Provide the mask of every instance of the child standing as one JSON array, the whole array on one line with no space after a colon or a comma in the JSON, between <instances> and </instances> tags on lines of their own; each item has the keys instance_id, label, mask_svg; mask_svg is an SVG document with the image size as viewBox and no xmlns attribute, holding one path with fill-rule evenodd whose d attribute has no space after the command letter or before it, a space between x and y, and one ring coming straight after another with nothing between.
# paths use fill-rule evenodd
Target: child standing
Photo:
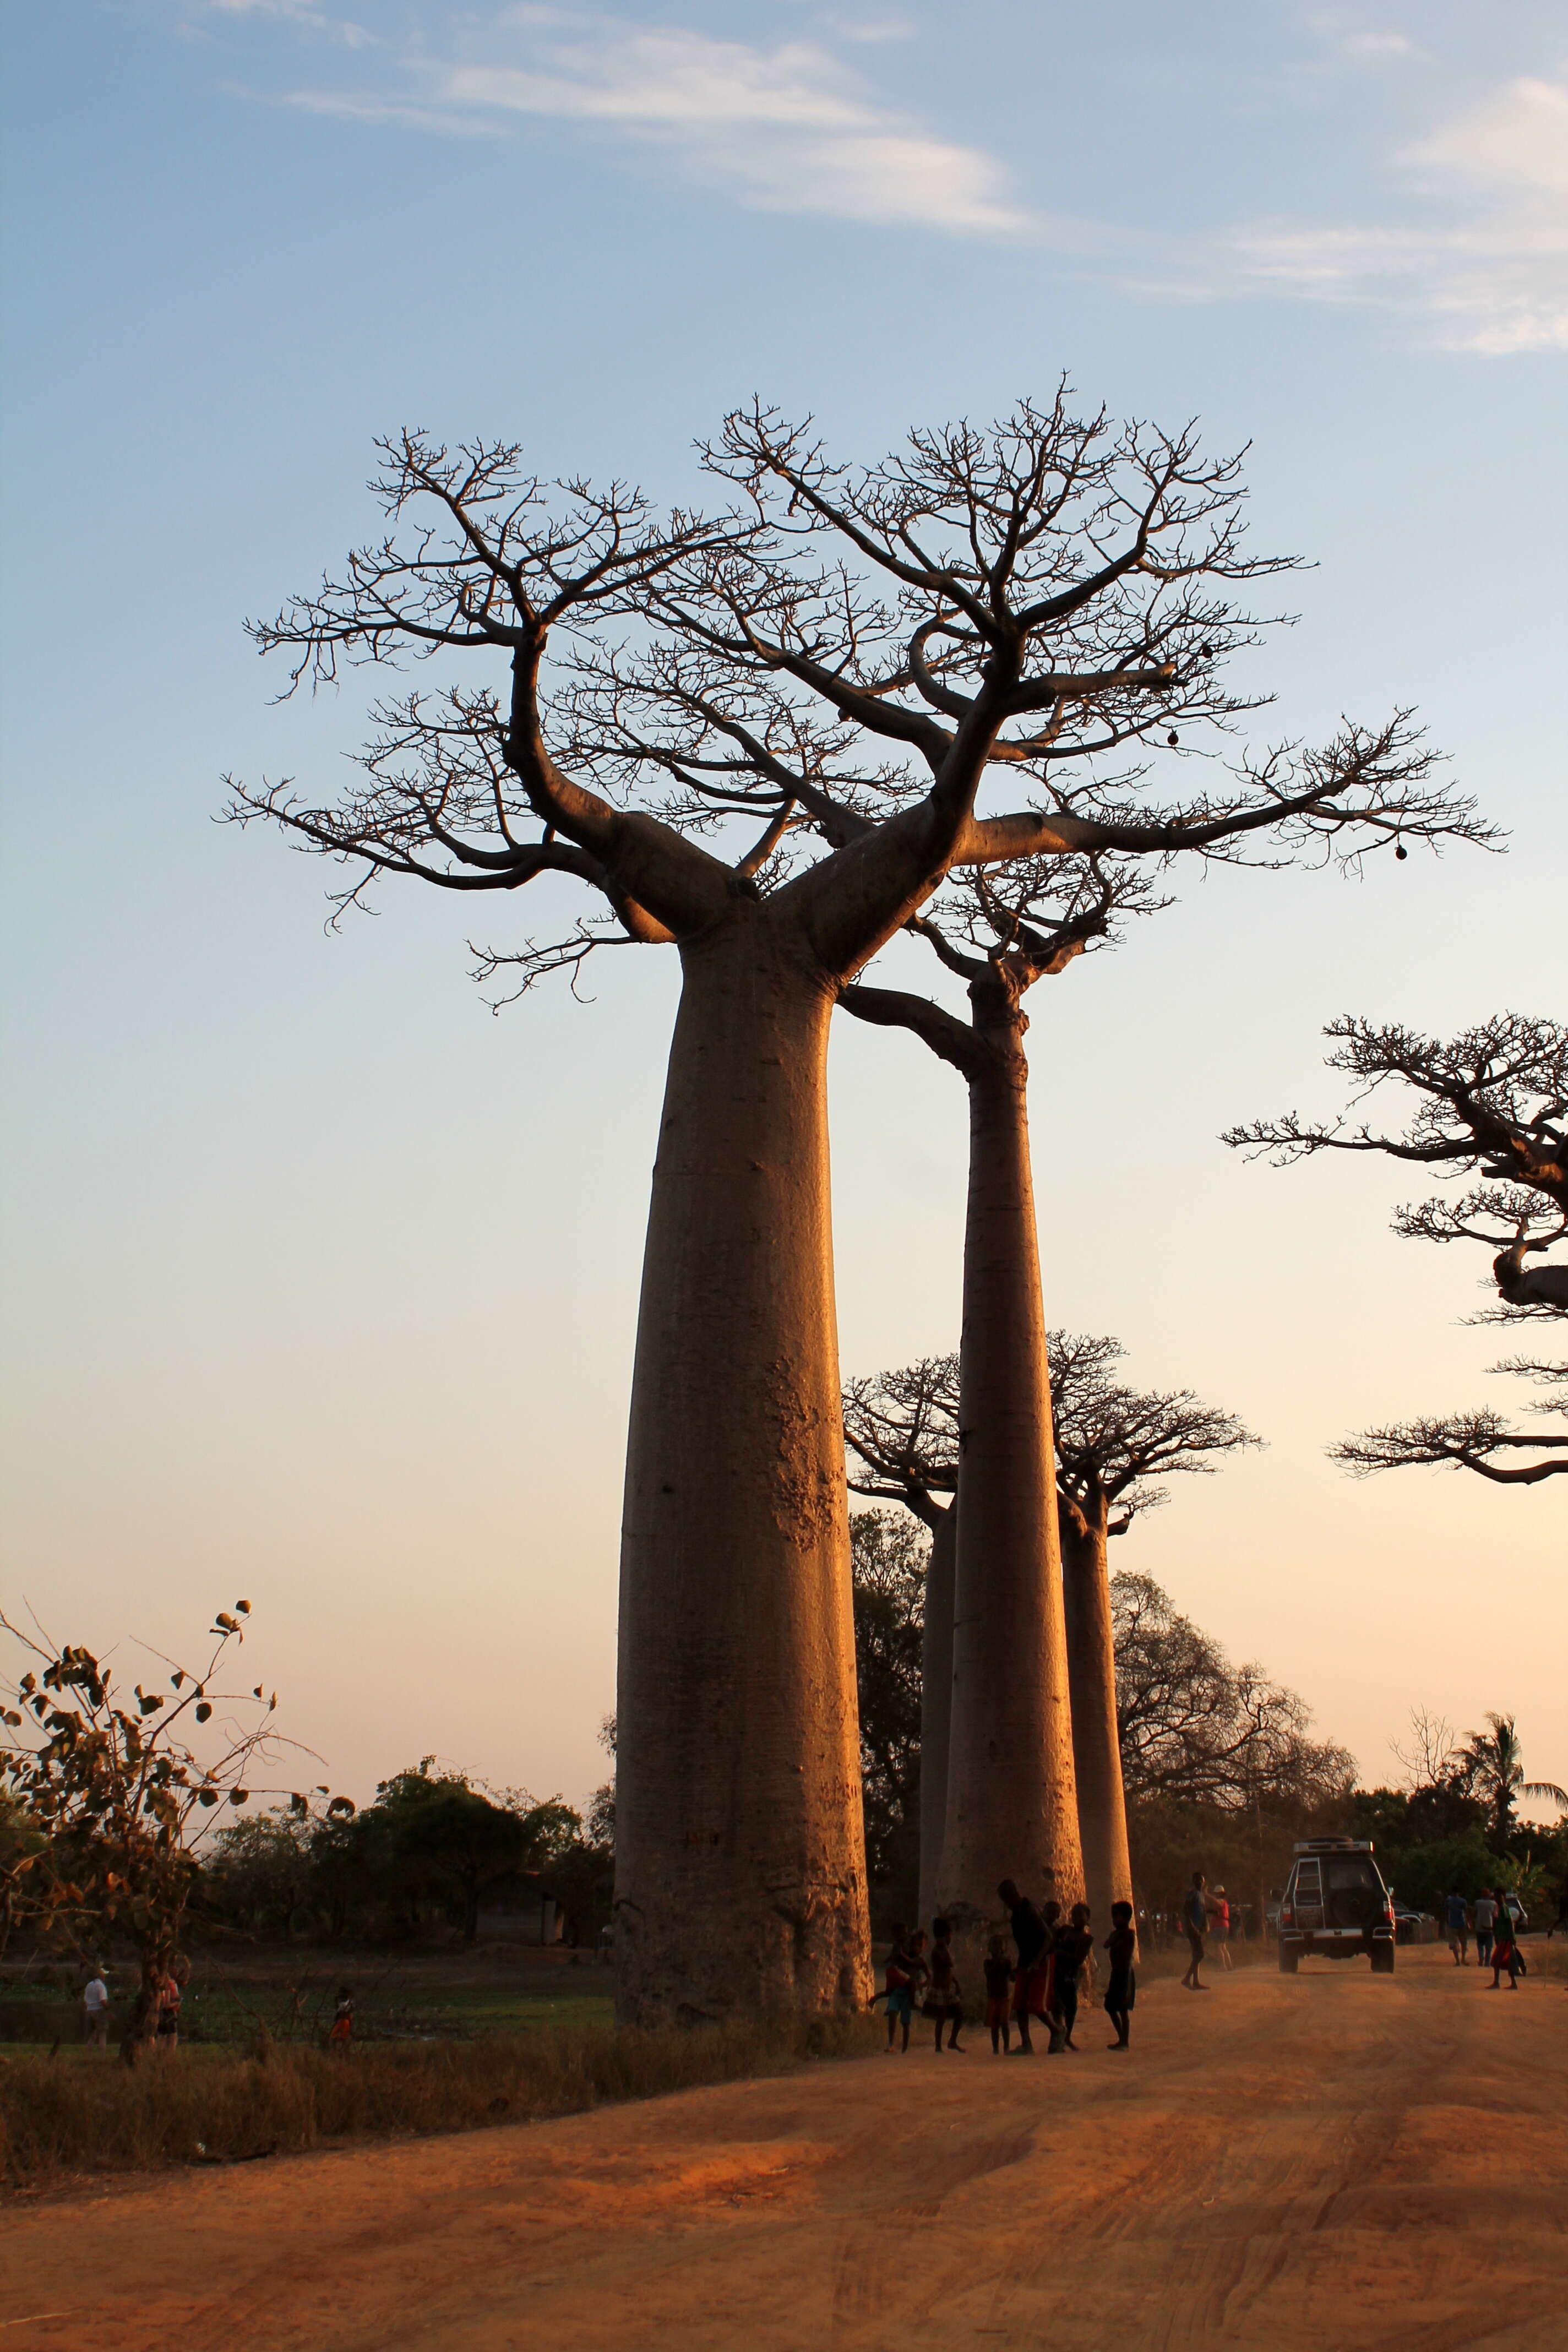
<instances>
[{"instance_id":1,"label":"child standing","mask_svg":"<svg viewBox=\"0 0 1568 2352\"><path fill-rule=\"evenodd\" d=\"M1005 1956L1003 1939L999 1934L990 1937L984 1965L986 1993L985 2022L990 2032L993 2054L1007 2054L1010 2049L1009 1993L1014 1971Z\"/></svg>"},{"instance_id":2,"label":"child standing","mask_svg":"<svg viewBox=\"0 0 1568 2352\"><path fill-rule=\"evenodd\" d=\"M1078 2012L1079 1974L1092 1950L1093 1940L1089 1927L1090 1912L1086 1904L1074 1905L1068 1924L1057 1927L1054 1939L1055 2005L1066 2049L1077 2050L1072 2036Z\"/></svg>"},{"instance_id":3,"label":"child standing","mask_svg":"<svg viewBox=\"0 0 1568 2352\"><path fill-rule=\"evenodd\" d=\"M1105 1944L1109 1958L1109 1978L1104 2000L1104 2008L1119 2038L1108 2048L1123 2051L1130 2048L1130 2015L1135 2000L1135 1969L1136 1937L1132 1923L1132 1906L1121 1900L1111 1905L1111 1931Z\"/></svg>"},{"instance_id":4,"label":"child standing","mask_svg":"<svg viewBox=\"0 0 1568 2352\"><path fill-rule=\"evenodd\" d=\"M914 1962L908 1940L908 1933L902 1923L895 1923L885 1970L884 1998L887 2003L887 2040L885 2054L891 2054L897 2026L902 2025L902 2051L908 2051L913 2011Z\"/></svg>"},{"instance_id":5,"label":"child standing","mask_svg":"<svg viewBox=\"0 0 1568 2352\"><path fill-rule=\"evenodd\" d=\"M962 2053L963 2047L958 2038L962 2014L961 1990L950 1949L951 1923L940 1918L933 1922L934 1938L930 1965L930 1988L922 2013L935 2023L935 2053L942 2055L943 2023L951 2027L947 2049Z\"/></svg>"}]
</instances>

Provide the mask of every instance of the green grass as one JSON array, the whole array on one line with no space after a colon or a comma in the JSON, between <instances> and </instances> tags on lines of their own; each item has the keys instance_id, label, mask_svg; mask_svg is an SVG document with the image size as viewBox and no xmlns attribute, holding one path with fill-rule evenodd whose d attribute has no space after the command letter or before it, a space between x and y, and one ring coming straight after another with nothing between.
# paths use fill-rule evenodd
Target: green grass
<instances>
[{"instance_id":1,"label":"green grass","mask_svg":"<svg viewBox=\"0 0 1568 2352\"><path fill-rule=\"evenodd\" d=\"M448 1950L395 1955L304 1948L230 1954L198 1952L182 2007L182 2043L245 2046L261 2032L276 2042L318 2042L331 2021L337 1987L346 1982L354 1996L356 2033L362 2040L443 2038L523 2031L543 2024L585 2025L608 2020L613 2011L613 1971L602 1966L572 1966L569 1955ZM80 2005L59 1985L16 1977L0 1990L0 2045L76 2044L83 2035ZM122 1963L111 1970L111 2036L123 2021L134 1993L134 1969Z\"/></svg>"}]
</instances>

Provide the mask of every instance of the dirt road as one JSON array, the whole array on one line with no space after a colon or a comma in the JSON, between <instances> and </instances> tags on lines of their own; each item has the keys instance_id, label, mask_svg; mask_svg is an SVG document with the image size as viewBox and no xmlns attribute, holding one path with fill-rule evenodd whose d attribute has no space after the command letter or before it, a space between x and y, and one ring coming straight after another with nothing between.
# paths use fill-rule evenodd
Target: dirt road
<instances>
[{"instance_id":1,"label":"dirt road","mask_svg":"<svg viewBox=\"0 0 1568 2352\"><path fill-rule=\"evenodd\" d=\"M0 2345L138 2352L508 2352L535 2346L772 2352L1070 2346L1075 2352L1169 2352L1211 2344L1281 2352L1564 2351L1568 2340L1568 1993L1538 1976L1512 1995L1422 1950L1391 1980L1313 1962L1295 1979L1248 1969L1199 1999L1163 1982L1141 1996L1131 2058L1110 2057L1099 2014L1081 2020L1082 2055L997 2062L974 2035L970 2054L835 2064L544 2125L144 2180L4 2216Z\"/></svg>"}]
</instances>

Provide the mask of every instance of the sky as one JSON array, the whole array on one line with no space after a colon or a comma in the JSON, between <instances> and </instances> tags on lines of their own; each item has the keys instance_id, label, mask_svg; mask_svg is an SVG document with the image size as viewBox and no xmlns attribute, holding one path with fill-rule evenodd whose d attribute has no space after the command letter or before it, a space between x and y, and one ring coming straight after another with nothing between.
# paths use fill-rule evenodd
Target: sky
<instances>
[{"instance_id":1,"label":"sky","mask_svg":"<svg viewBox=\"0 0 1568 2352\"><path fill-rule=\"evenodd\" d=\"M1561 730L1568 268L1568 28L1556 5L1023 5L444 6L403 0L66 0L5 15L5 1601L142 1671L146 1645L188 1657L214 1607L252 1601L245 1669L279 1691L279 1718L352 1795L422 1754L575 1801L604 1774L596 1727L612 1703L620 1468L643 1219L677 973L642 950L492 1017L468 943L504 945L555 906L472 908L405 884L330 936L319 866L215 823L225 772L335 792L363 709L355 690L287 702L241 632L367 532L373 436L405 425L521 440L541 472L629 476L663 501L695 490L694 441L755 391L868 460L916 425L990 416L1069 373L1085 401L1247 445L1254 544L1311 559L1249 680L1276 695L1256 740L1312 739L1409 704L1509 845L1331 873L1181 875L1177 906L1034 993L1032 1110L1049 1319L1121 1339L1134 1381L1195 1390L1268 1441L1214 1478L1188 1478L1117 1548L1230 1648L1295 1687L1375 1783L1413 1706L1471 1728L1491 1707L1516 1714L1531 1776L1568 1780L1568 1496L1434 1470L1354 1482L1324 1452L1354 1428L1496 1399L1482 1265L1391 1236L1399 1169L1357 1158L1279 1171L1222 1150L1220 1129L1259 1114L1339 1108L1319 1032L1346 1010L1446 1034L1501 1008L1561 1017L1568 993ZM911 1039L838 1023L831 1059L837 1274L845 1369L870 1370L956 1345L965 1132L959 1082Z\"/></svg>"}]
</instances>

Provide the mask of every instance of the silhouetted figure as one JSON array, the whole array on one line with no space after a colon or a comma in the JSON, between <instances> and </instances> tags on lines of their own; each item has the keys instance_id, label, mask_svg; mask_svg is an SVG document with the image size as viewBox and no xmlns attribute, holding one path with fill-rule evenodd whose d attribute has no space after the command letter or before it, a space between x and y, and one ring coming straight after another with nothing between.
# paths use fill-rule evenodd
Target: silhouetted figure
<instances>
[{"instance_id":1,"label":"silhouetted figure","mask_svg":"<svg viewBox=\"0 0 1568 2352\"><path fill-rule=\"evenodd\" d=\"M1135 1960L1137 1939L1132 1922L1132 1906L1120 1900L1111 1905L1111 1932L1104 1943L1109 1958L1109 1978L1103 2005L1119 2039L1109 2047L1116 2051L1130 2048L1130 2017L1136 1998Z\"/></svg>"},{"instance_id":2,"label":"silhouetted figure","mask_svg":"<svg viewBox=\"0 0 1568 2352\"><path fill-rule=\"evenodd\" d=\"M1462 1894L1457 1888L1450 1891L1444 1905L1444 1919L1449 1948L1457 1966L1466 1965L1469 1930L1469 1908Z\"/></svg>"},{"instance_id":3,"label":"silhouetted figure","mask_svg":"<svg viewBox=\"0 0 1568 2352\"><path fill-rule=\"evenodd\" d=\"M1189 1967L1181 1980L1184 1987L1195 1990L1208 1990L1199 1979L1198 1971L1205 1956L1209 1911L1204 1874L1198 1870L1193 1874L1192 1885L1183 1906L1183 1923L1190 1948Z\"/></svg>"},{"instance_id":4,"label":"silhouetted figure","mask_svg":"<svg viewBox=\"0 0 1568 2352\"><path fill-rule=\"evenodd\" d=\"M1008 1878L1000 1883L997 1894L1008 1910L1017 1958L1014 1977L1013 2014L1018 2030L1019 2044L1017 2054L1034 2054L1030 2028L1031 2018L1046 2019L1049 1984L1048 1930L1037 1907L1021 1895L1015 1882Z\"/></svg>"},{"instance_id":5,"label":"silhouetted figure","mask_svg":"<svg viewBox=\"0 0 1568 2352\"><path fill-rule=\"evenodd\" d=\"M1490 1964L1495 1928L1499 1919L1500 1905L1492 1895L1484 1889L1472 1906L1478 1968L1485 1968Z\"/></svg>"},{"instance_id":6,"label":"silhouetted figure","mask_svg":"<svg viewBox=\"0 0 1568 2352\"><path fill-rule=\"evenodd\" d=\"M958 2038L962 2014L961 1990L950 1948L951 1924L941 1917L933 1922L933 1942L930 1968L930 1987L922 2013L935 2024L935 2054L942 2054L943 2025L950 2027L948 2049L962 2052L963 2047Z\"/></svg>"},{"instance_id":7,"label":"silhouetted figure","mask_svg":"<svg viewBox=\"0 0 1568 2352\"><path fill-rule=\"evenodd\" d=\"M908 2051L912 2017L915 1964L904 1923L894 1923L885 1970L884 1995L887 2005L887 2033L886 2054L891 2054L896 2030L902 2025L902 2051Z\"/></svg>"},{"instance_id":8,"label":"silhouetted figure","mask_svg":"<svg viewBox=\"0 0 1568 2352\"><path fill-rule=\"evenodd\" d=\"M1493 1975L1490 1990L1499 1990L1501 1972L1506 1969L1509 1974L1510 1990L1517 1990L1518 1976L1526 1972L1523 1958L1519 1949L1514 1924L1505 1902L1500 1893L1494 1899L1497 1906L1497 1920L1491 1956Z\"/></svg>"},{"instance_id":9,"label":"silhouetted figure","mask_svg":"<svg viewBox=\"0 0 1568 2352\"><path fill-rule=\"evenodd\" d=\"M1079 1983L1080 1972L1093 1949L1089 1906L1081 1903L1074 1906L1068 1922L1057 1927L1053 1945L1054 2013L1059 2022L1063 2044L1067 2050L1077 2050L1072 2037L1079 2009Z\"/></svg>"},{"instance_id":10,"label":"silhouetted figure","mask_svg":"<svg viewBox=\"0 0 1568 2352\"><path fill-rule=\"evenodd\" d=\"M1009 2013L1009 1998L1014 1974L1013 1967L1006 1958L1001 1935L992 1935L984 1965L986 1991L985 2023L990 2032L993 2054L1007 2054L1010 2049L1011 2031Z\"/></svg>"}]
</instances>

